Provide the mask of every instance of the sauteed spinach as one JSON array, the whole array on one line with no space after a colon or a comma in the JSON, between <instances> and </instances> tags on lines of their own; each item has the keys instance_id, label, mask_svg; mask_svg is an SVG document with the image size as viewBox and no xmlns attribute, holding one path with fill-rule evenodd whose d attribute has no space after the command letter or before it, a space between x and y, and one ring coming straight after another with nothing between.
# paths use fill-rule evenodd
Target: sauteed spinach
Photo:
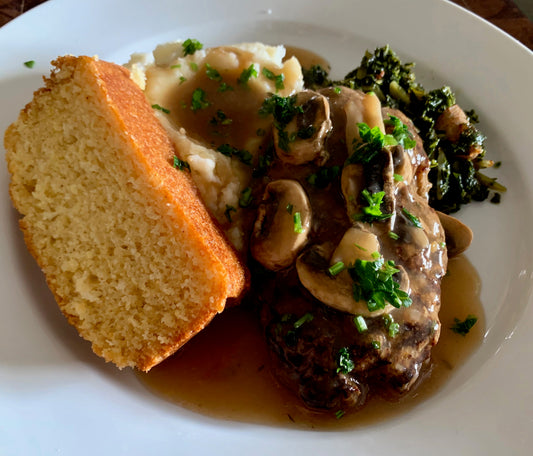
<instances>
[{"instance_id":1,"label":"sauteed spinach","mask_svg":"<svg viewBox=\"0 0 533 456\"><path fill-rule=\"evenodd\" d=\"M431 164L429 176L432 186L429 196L431 207L446 213L456 212L463 205L473 200L482 201L491 196L491 202L499 202L501 193L507 190L494 179L483 174L480 170L494 166L494 162L485 158L486 150L484 144L485 137L474 125L478 121L474 111L465 112L470 123L462 129L458 140L452 141L441 131L436 128L436 123L443 112L456 104L455 95L447 85L439 89L428 91L416 82L413 63L402 63L393 50L388 45L375 50L374 53L366 52L359 66L347 74L344 79L338 81L330 80L328 74L320 65L304 70L304 80L307 88L315 88L329 86L345 86L367 92L374 92L385 106L399 109L412 119L418 129Z\"/></svg>"}]
</instances>

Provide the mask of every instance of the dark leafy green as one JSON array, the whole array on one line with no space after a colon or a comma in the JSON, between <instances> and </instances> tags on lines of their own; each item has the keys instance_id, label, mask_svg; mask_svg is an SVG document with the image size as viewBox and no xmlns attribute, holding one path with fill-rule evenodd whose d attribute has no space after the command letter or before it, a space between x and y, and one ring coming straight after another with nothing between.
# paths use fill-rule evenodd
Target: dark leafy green
<instances>
[{"instance_id":1,"label":"dark leafy green","mask_svg":"<svg viewBox=\"0 0 533 456\"><path fill-rule=\"evenodd\" d=\"M484 135L472 124L477 123L477 115L472 111L467 111L471 124L461 134L459 141L453 143L434 127L438 117L448 108L456 103L455 95L449 87L445 86L435 90L427 91L416 81L413 63L403 63L388 45L377 49L372 53L367 51L357 68L347 74L343 80L337 81L330 80L324 70L316 68L309 70L308 76L304 71L304 80L308 87L343 86L375 93L384 105L402 110L407 116L411 118L418 129L431 164L429 179L432 184L429 197L431 206L443 212L450 213L459 210L461 206L472 201L483 201L492 193L504 193L506 188L479 171L492 165L493 161L485 159ZM479 153L473 156L469 153L474 146ZM499 202L500 196L492 199Z\"/></svg>"},{"instance_id":2,"label":"dark leafy green","mask_svg":"<svg viewBox=\"0 0 533 456\"><path fill-rule=\"evenodd\" d=\"M330 81L328 77L328 71L324 69L321 65L313 65L311 68L302 70L303 73L304 83L307 88L315 90L330 85Z\"/></svg>"}]
</instances>

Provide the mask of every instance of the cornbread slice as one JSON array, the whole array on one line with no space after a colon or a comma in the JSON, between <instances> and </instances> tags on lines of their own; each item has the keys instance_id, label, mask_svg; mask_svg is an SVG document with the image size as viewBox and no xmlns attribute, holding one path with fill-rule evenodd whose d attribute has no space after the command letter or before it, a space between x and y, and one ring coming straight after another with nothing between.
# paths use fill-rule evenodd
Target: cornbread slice
<instances>
[{"instance_id":1,"label":"cornbread slice","mask_svg":"<svg viewBox=\"0 0 533 456\"><path fill-rule=\"evenodd\" d=\"M6 159L11 176L10 193L14 206L22 215L20 223L28 248L42 269L62 312L83 338L89 340L95 353L121 367L131 366L146 371L174 352L223 310L227 297L238 297L247 284L245 268L207 212L187 171L180 171L172 166L175 151L140 89L130 79L128 69L95 58L65 56L54 61L55 70L5 134Z\"/></svg>"}]
</instances>

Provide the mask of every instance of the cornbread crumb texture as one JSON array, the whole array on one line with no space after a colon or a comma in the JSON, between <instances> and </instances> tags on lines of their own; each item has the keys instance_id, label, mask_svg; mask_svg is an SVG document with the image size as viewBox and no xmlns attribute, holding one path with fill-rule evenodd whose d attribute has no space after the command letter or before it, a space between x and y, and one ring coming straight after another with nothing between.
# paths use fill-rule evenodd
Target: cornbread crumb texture
<instances>
[{"instance_id":1,"label":"cornbread crumb texture","mask_svg":"<svg viewBox=\"0 0 533 456\"><path fill-rule=\"evenodd\" d=\"M169 162L175 152L141 92L129 78L128 71L116 65L86 57L63 57L52 63L58 68L5 134L6 157L11 175L10 193L15 206L23 216L20 222L28 247L40 265L62 311L83 337L91 341L94 352L120 367L135 366L146 371L173 352L207 324L216 313L222 310L228 296L237 296L242 290L245 280L243 268L200 202L189 176L172 168Z\"/></svg>"}]
</instances>

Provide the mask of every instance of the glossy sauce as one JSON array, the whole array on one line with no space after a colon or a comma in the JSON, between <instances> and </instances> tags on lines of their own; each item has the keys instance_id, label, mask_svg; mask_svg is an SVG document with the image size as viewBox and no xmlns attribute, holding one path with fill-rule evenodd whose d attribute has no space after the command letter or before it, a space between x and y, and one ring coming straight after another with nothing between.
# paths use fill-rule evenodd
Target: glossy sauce
<instances>
[{"instance_id":1,"label":"glossy sauce","mask_svg":"<svg viewBox=\"0 0 533 456\"><path fill-rule=\"evenodd\" d=\"M265 98L263 91L250 90L247 83L238 83L242 72L254 62L252 53L235 48L219 48L209 53L207 65L212 63L211 68L219 74L210 75L205 71L198 71L194 77L178 85L174 98L174 105L170 104L171 115L178 126L185 128L189 137L209 147L216 148L223 144L228 144L239 149L250 149L250 138L257 140L257 130L269 130L272 121L266 116L262 117L257 114ZM232 69L222 68L215 63L216 59L227 58L234 54L238 56L239 65ZM197 90L203 91L203 96L198 109L194 108L192 101ZM222 83L226 84L227 89L221 89ZM216 68L221 68L219 73Z\"/></svg>"},{"instance_id":2,"label":"glossy sauce","mask_svg":"<svg viewBox=\"0 0 533 456\"><path fill-rule=\"evenodd\" d=\"M292 57L296 57L304 69L309 69L313 66L318 65L324 69L329 72L331 67L328 61L324 58L318 54L312 51L298 47L290 46L285 45L286 52L285 59L286 60Z\"/></svg>"},{"instance_id":3,"label":"glossy sauce","mask_svg":"<svg viewBox=\"0 0 533 456\"><path fill-rule=\"evenodd\" d=\"M228 420L259 423L277 426L313 428L351 428L368 425L394 417L419 405L442 387L453 374L455 368L463 364L482 342L485 325L483 309L479 300L480 280L474 268L463 255L450 260L447 274L442 283L442 305L440 315L442 326L440 341L433 350L430 363L424 369L416 386L407 394L393 401L387 401L377 397L370 398L362 410L344 415L340 420L336 418L334 412L320 413L308 410L292 395L278 385L270 373L268 355L257 318L251 310L243 306L226 310L175 355L145 374L139 374L139 379L152 392L179 406L207 416ZM449 329L454 324L454 317L463 320L470 314L477 315L478 321L467 336L458 335Z\"/></svg>"}]
</instances>

